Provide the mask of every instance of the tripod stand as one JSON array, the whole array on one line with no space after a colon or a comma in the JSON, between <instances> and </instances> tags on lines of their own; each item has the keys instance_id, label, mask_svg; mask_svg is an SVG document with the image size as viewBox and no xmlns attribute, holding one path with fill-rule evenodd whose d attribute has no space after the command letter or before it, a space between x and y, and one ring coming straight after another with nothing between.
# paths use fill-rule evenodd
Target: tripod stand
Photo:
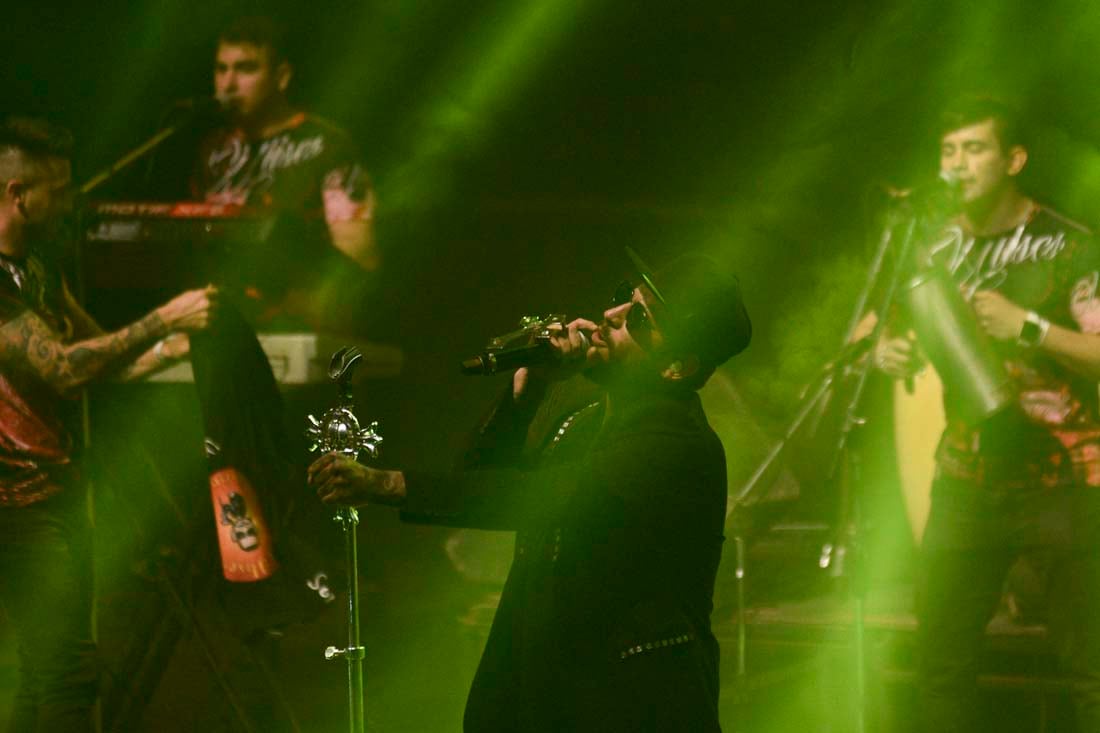
<instances>
[{"instance_id":1,"label":"tripod stand","mask_svg":"<svg viewBox=\"0 0 1100 733\"><path fill-rule=\"evenodd\" d=\"M841 376L845 375L851 386L839 410L840 420L828 457L825 481L841 499L836 529L837 540L824 546L818 563L822 569L830 569L834 575L845 575L853 581L849 584L853 598L852 650L855 672L855 733L866 731L865 709L866 690L865 612L866 592L861 544L864 531L859 492L852 487L859 481L860 467L849 449L849 442L856 429L866 423L860 412L872 361L861 358L882 336L886 318L878 318L870 333L856 340L854 336L861 321L870 309L879 314L887 314L895 301L902 270L900 264L908 261L918 223L917 217L909 217L903 224L893 217L884 228L848 325L843 347L821 370L780 439L733 498L731 513L743 509L760 490L762 478L784 453L797 433L808 423L818 420L835 393ZM745 597L746 578L745 537L735 536L737 599L737 675L743 680L746 674L747 640ZM895 251L894 266L884 277L887 256ZM883 293L873 308L867 308L875 290ZM900 242L895 243L899 223L901 227Z\"/></svg>"}]
</instances>

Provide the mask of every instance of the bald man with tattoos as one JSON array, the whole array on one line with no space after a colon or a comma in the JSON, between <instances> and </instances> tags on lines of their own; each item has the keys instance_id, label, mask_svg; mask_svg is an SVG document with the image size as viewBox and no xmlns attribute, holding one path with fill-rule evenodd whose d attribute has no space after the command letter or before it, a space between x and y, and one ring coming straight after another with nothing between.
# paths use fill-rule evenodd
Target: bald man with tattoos
<instances>
[{"instance_id":1,"label":"bald man with tattoos","mask_svg":"<svg viewBox=\"0 0 1100 733\"><path fill-rule=\"evenodd\" d=\"M188 351L188 333L207 328L213 315L216 293L212 287L185 292L127 327L111 333L104 332L74 299L59 269L40 253L56 234L56 224L71 205L71 139L68 133L39 120L11 117L0 126L0 600L15 629L19 644L20 684L8 730L24 733L92 731L92 712L98 687L91 627L91 569L89 530L79 476L73 461L73 437L67 426L81 387L97 380L138 378Z\"/></svg>"}]
</instances>

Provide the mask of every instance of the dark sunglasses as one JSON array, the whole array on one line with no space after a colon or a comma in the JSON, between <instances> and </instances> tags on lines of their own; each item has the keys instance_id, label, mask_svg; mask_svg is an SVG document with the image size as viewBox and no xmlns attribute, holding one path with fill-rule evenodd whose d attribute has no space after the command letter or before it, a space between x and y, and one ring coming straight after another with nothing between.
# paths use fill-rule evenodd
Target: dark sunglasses
<instances>
[{"instance_id":1,"label":"dark sunglasses","mask_svg":"<svg viewBox=\"0 0 1100 733\"><path fill-rule=\"evenodd\" d=\"M626 316L626 326L633 339L644 349L649 349L652 342L651 334L653 327L647 308L641 302L634 302ZM611 300L611 307L617 307L632 301L635 286L628 281L624 281L616 287Z\"/></svg>"}]
</instances>

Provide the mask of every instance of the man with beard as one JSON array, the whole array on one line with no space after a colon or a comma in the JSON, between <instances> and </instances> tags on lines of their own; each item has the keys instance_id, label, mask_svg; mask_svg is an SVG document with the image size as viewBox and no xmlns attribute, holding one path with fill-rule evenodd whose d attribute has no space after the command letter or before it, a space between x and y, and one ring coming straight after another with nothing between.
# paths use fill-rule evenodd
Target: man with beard
<instances>
[{"instance_id":1,"label":"man with beard","mask_svg":"<svg viewBox=\"0 0 1100 733\"><path fill-rule=\"evenodd\" d=\"M1025 551L1041 559L1047 570L1050 628L1065 672L1071 677L1081 731L1100 731L1100 414L1097 403L1097 382L1100 377L1100 254L1089 232L1025 195L1015 183L1029 157L1012 110L994 99L965 99L945 115L940 138L940 171L958 183L961 201L959 213L930 241L917 243L934 266L947 270L972 305L979 326L991 337L1018 396L1006 415L1016 418L978 422L962 414L958 397L945 387L946 428L937 451L930 515L923 540L918 601L920 682L927 731L979 731L976 681L986 625L996 609L1006 572L1016 556ZM879 343L874 356L878 368L899 380L911 376L920 366L914 341L890 336Z\"/></svg>"},{"instance_id":2,"label":"man with beard","mask_svg":"<svg viewBox=\"0 0 1100 733\"><path fill-rule=\"evenodd\" d=\"M464 729L472 733L487 731L718 731L718 647L708 622L720 553L727 493L724 450L707 421L696 392L719 365L746 347L752 331L737 282L704 256L684 255L654 277L637 259L640 281L621 285L599 324L581 318L565 325L548 339L556 358L549 366L517 369L510 388L477 432L460 471L445 474L371 469L337 454L324 455L310 467L310 480L324 503L350 505L377 503L398 506L405 520L457 526L517 531L513 563L467 704Z\"/></svg>"},{"instance_id":3,"label":"man with beard","mask_svg":"<svg viewBox=\"0 0 1100 733\"><path fill-rule=\"evenodd\" d=\"M244 17L227 27L218 37L213 76L215 94L225 121L202 140L191 184L191 196L208 202L245 205L273 218L276 224L265 247L243 248L238 260L226 264L227 276L240 276L245 292L256 301L255 321L269 330L283 328L334 331L348 330L369 275L381 266L373 234L374 191L350 136L332 124L293 106L287 96L293 74L281 25L267 17Z\"/></svg>"},{"instance_id":4,"label":"man with beard","mask_svg":"<svg viewBox=\"0 0 1100 733\"><path fill-rule=\"evenodd\" d=\"M21 733L92 731L91 713L98 688L91 627L91 548L81 480L74 462L74 442L70 429L80 389L90 382L111 378L137 378L165 364L173 352L186 350L187 333L205 329L210 321L216 293L210 288L185 292L129 326L105 334L75 301L56 265L41 253L52 243L54 225L71 201L70 137L42 121L18 118L0 124L0 599L14 627L19 645L20 681L9 730Z\"/></svg>"}]
</instances>

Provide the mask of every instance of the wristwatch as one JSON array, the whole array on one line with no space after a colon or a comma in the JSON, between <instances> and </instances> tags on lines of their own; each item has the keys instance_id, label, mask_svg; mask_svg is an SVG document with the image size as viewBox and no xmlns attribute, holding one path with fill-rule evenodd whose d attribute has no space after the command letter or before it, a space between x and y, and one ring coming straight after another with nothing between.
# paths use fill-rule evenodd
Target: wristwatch
<instances>
[{"instance_id":1,"label":"wristwatch","mask_svg":"<svg viewBox=\"0 0 1100 733\"><path fill-rule=\"evenodd\" d=\"M1050 322L1033 311L1029 311L1026 316L1017 340L1018 345L1027 348L1036 348L1040 346L1044 340L1050 327Z\"/></svg>"}]
</instances>

